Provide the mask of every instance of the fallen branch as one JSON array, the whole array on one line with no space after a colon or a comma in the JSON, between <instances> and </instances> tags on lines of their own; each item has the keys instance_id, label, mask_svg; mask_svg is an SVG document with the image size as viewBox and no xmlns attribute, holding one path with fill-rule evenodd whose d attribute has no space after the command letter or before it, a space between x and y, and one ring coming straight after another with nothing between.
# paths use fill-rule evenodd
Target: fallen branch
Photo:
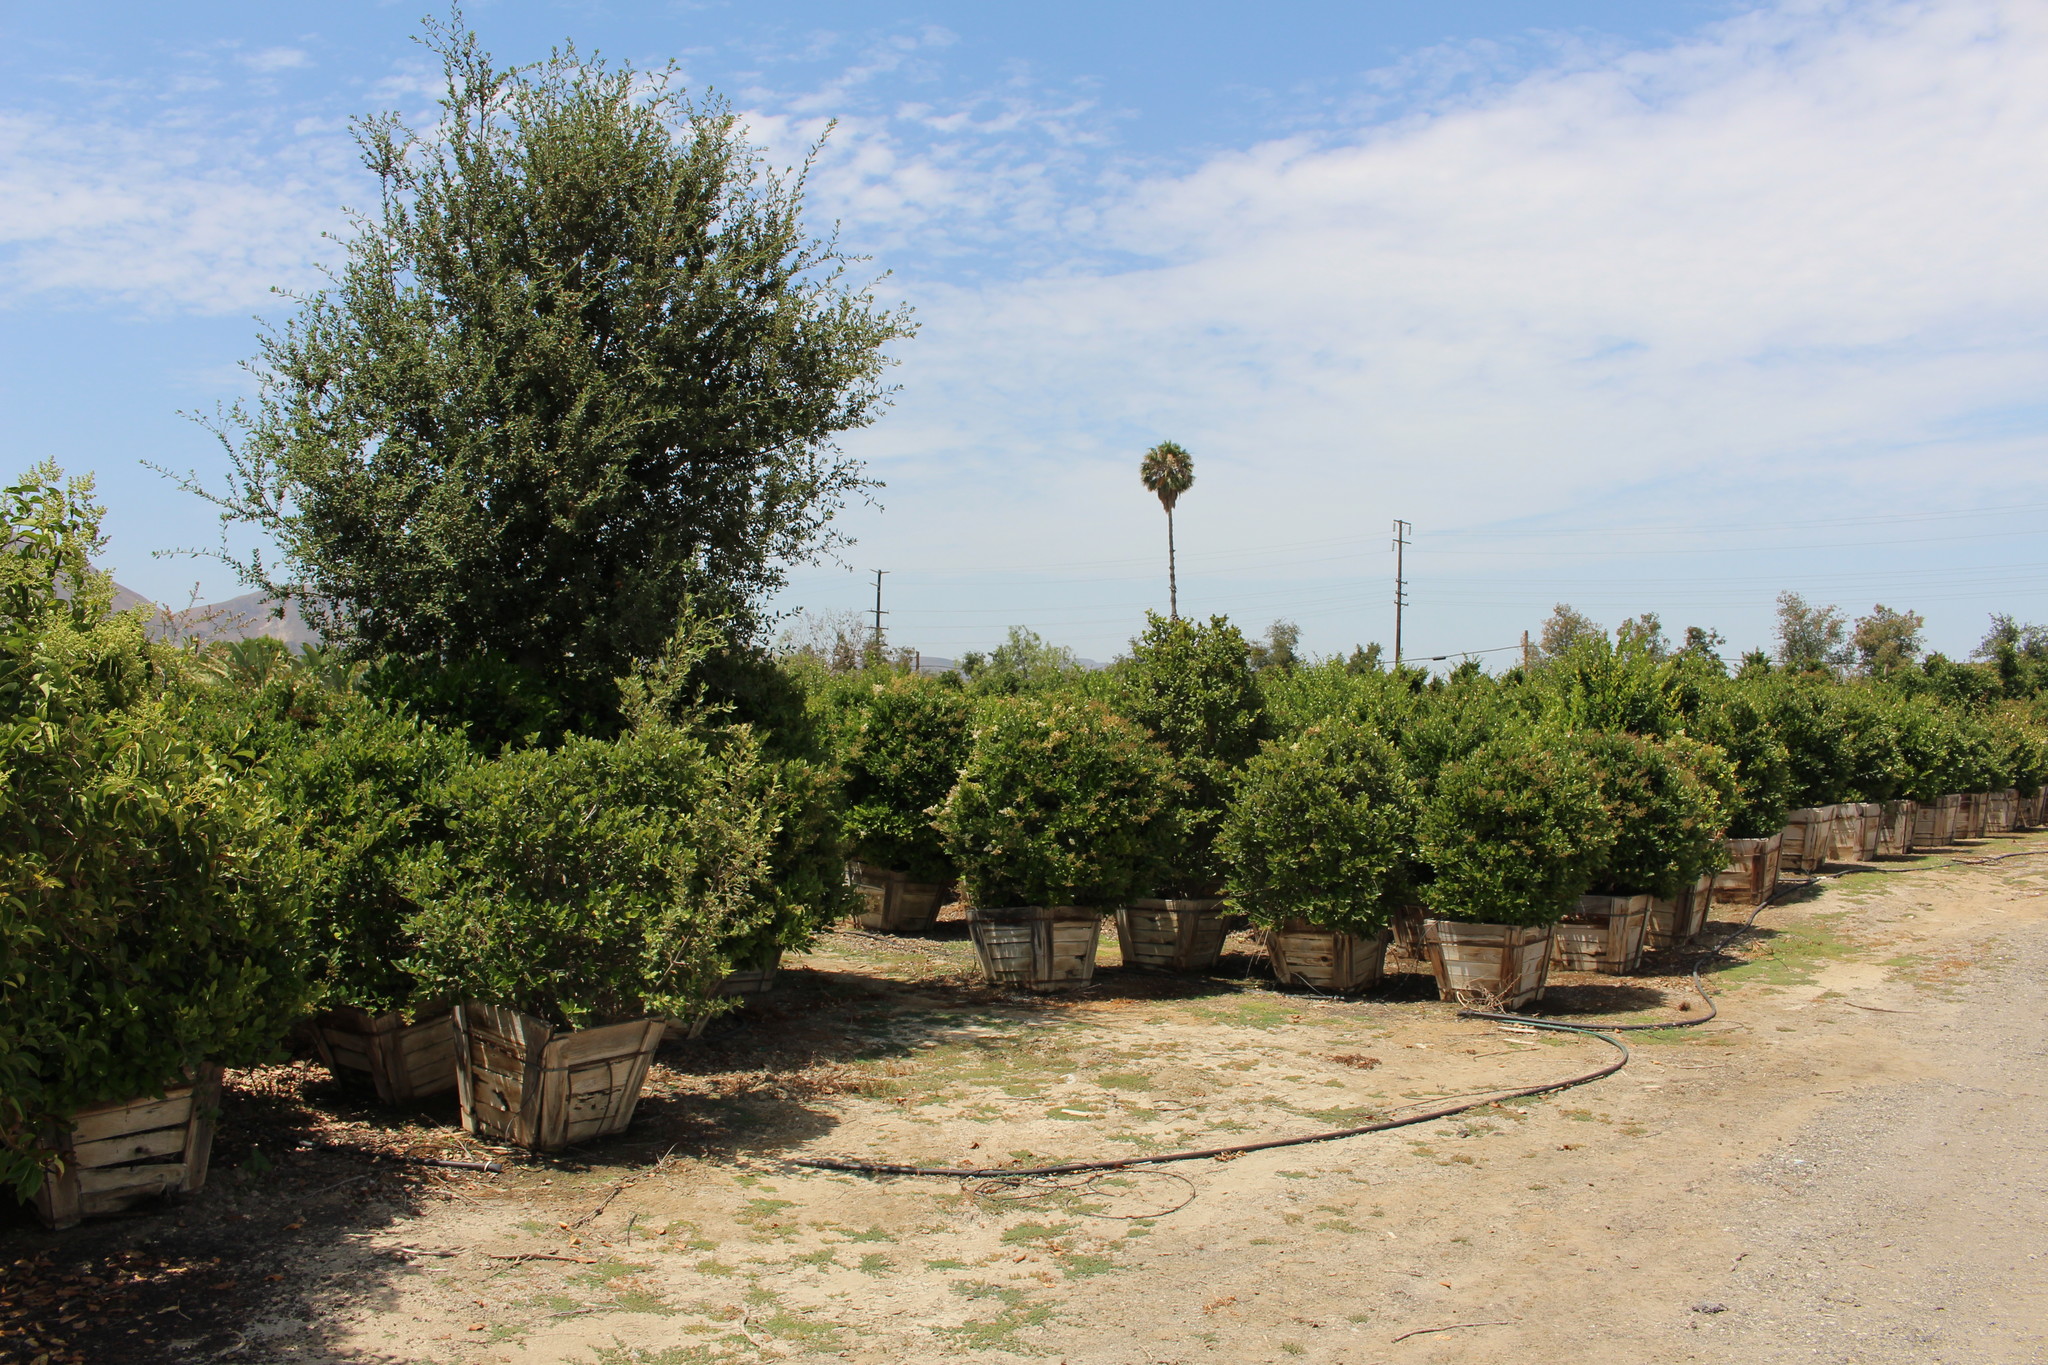
<instances>
[{"instance_id":1,"label":"fallen branch","mask_svg":"<svg viewBox=\"0 0 2048 1365\"><path fill-rule=\"evenodd\" d=\"M596 1258L548 1253L484 1253L488 1259L517 1262L526 1261L557 1261L581 1264L596 1264Z\"/></svg>"},{"instance_id":2,"label":"fallen branch","mask_svg":"<svg viewBox=\"0 0 2048 1365\"><path fill-rule=\"evenodd\" d=\"M1450 1324L1444 1326L1415 1329L1400 1335L1391 1340L1396 1343L1417 1336L1461 1329L1500 1325L1513 1325L1508 1320Z\"/></svg>"}]
</instances>

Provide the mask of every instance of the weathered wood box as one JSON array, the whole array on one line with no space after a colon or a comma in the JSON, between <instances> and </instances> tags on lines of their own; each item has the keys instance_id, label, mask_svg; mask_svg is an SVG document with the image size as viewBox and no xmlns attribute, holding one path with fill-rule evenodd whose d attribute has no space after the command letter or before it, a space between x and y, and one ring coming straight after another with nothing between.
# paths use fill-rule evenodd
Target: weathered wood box
<instances>
[{"instance_id":1,"label":"weathered wood box","mask_svg":"<svg viewBox=\"0 0 2048 1365\"><path fill-rule=\"evenodd\" d=\"M1092 982L1102 923L1102 913L1092 908L1069 906L970 908L970 930L984 973L991 982L1044 992L1077 989Z\"/></svg>"},{"instance_id":2,"label":"weathered wood box","mask_svg":"<svg viewBox=\"0 0 2048 1365\"><path fill-rule=\"evenodd\" d=\"M1781 835L1781 865L1796 872L1809 873L1819 871L1832 856L1836 813L1834 807L1794 809L1788 813L1788 822Z\"/></svg>"},{"instance_id":3,"label":"weathered wood box","mask_svg":"<svg viewBox=\"0 0 2048 1365\"><path fill-rule=\"evenodd\" d=\"M376 1015L356 1007L341 1007L322 1014L312 1025L313 1042L322 1061L339 1080L349 1073L367 1074L381 1103L402 1105L456 1086L455 1038L450 1014L438 1010L412 1021L397 1011Z\"/></svg>"},{"instance_id":4,"label":"weathered wood box","mask_svg":"<svg viewBox=\"0 0 2048 1365\"><path fill-rule=\"evenodd\" d=\"M1714 873L1703 875L1674 900L1649 898L1644 933L1645 950L1663 951L1679 947L1691 941L1703 930L1711 904Z\"/></svg>"},{"instance_id":5,"label":"weathered wood box","mask_svg":"<svg viewBox=\"0 0 2048 1365\"><path fill-rule=\"evenodd\" d=\"M1391 919L1392 949L1416 960L1427 959L1428 951L1423 926L1427 913L1422 906L1402 906L1395 910Z\"/></svg>"},{"instance_id":6,"label":"weathered wood box","mask_svg":"<svg viewBox=\"0 0 2048 1365\"><path fill-rule=\"evenodd\" d=\"M2015 788L1988 793L1986 823L1986 835L2002 835L2014 833L2020 826L2019 807L2019 793Z\"/></svg>"},{"instance_id":7,"label":"weathered wood box","mask_svg":"<svg viewBox=\"0 0 2048 1365\"><path fill-rule=\"evenodd\" d=\"M1774 892L1781 872L1782 834L1775 834L1767 838L1731 838L1724 841L1730 865L1714 876L1712 896L1714 903L1751 908L1765 903Z\"/></svg>"},{"instance_id":8,"label":"weathered wood box","mask_svg":"<svg viewBox=\"0 0 2048 1365\"><path fill-rule=\"evenodd\" d=\"M1386 951L1392 936L1391 928L1369 937L1322 928L1300 919L1288 919L1280 928L1266 931L1266 949L1276 979L1280 984L1306 986L1320 991L1341 993L1365 989L1377 984L1383 976Z\"/></svg>"},{"instance_id":9,"label":"weathered wood box","mask_svg":"<svg viewBox=\"0 0 2048 1365\"><path fill-rule=\"evenodd\" d=\"M1959 794L1953 828L1953 840L1980 840L1986 837L1990 792L1975 792Z\"/></svg>"},{"instance_id":10,"label":"weathered wood box","mask_svg":"<svg viewBox=\"0 0 2048 1365\"><path fill-rule=\"evenodd\" d=\"M951 899L952 887L947 883L925 883L909 881L903 872L852 861L848 866L848 882L862 898L863 907L855 919L859 926L874 932L899 933L919 933L928 930L935 921L940 910Z\"/></svg>"},{"instance_id":11,"label":"weathered wood box","mask_svg":"<svg viewBox=\"0 0 2048 1365\"><path fill-rule=\"evenodd\" d=\"M1958 794L1951 794L1917 805L1911 843L1915 849L1951 846L1958 835L1957 818L1964 798Z\"/></svg>"},{"instance_id":12,"label":"weathered wood box","mask_svg":"<svg viewBox=\"0 0 2048 1365\"><path fill-rule=\"evenodd\" d=\"M477 1135L543 1152L621 1132L630 1123L652 1059L665 1031L664 1020L650 1019L580 1030L558 1031L541 1019L499 1007L464 1001L453 1013L459 1060L458 1079L463 1127Z\"/></svg>"},{"instance_id":13,"label":"weathered wood box","mask_svg":"<svg viewBox=\"0 0 2048 1365\"><path fill-rule=\"evenodd\" d=\"M1116 919L1119 947L1124 966L1157 971L1204 971L1216 965L1227 935L1225 903L1221 898L1159 899L1146 898L1118 909Z\"/></svg>"},{"instance_id":14,"label":"weathered wood box","mask_svg":"<svg viewBox=\"0 0 2048 1365\"><path fill-rule=\"evenodd\" d=\"M190 1082L167 1087L163 1096L90 1106L76 1113L67 1125L46 1135L49 1148L58 1155L44 1166L44 1181L34 1200L38 1217L53 1231L73 1227L84 1218L118 1213L161 1196L198 1192L205 1184L220 1093L221 1068L204 1064Z\"/></svg>"},{"instance_id":15,"label":"weathered wood box","mask_svg":"<svg viewBox=\"0 0 2048 1365\"><path fill-rule=\"evenodd\" d=\"M726 996L739 996L765 993L774 987L783 949L778 948L749 965L736 967L724 977L719 988L719 994Z\"/></svg>"},{"instance_id":16,"label":"weathered wood box","mask_svg":"<svg viewBox=\"0 0 2048 1365\"><path fill-rule=\"evenodd\" d=\"M1883 804L1881 809L1879 851L1880 856L1901 857L1909 855L1913 850L1918 803L1908 800L1895 800Z\"/></svg>"},{"instance_id":17,"label":"weathered wood box","mask_svg":"<svg viewBox=\"0 0 2048 1365\"><path fill-rule=\"evenodd\" d=\"M1558 969L1616 974L1631 971L1641 962L1651 899L1647 894L1630 896L1600 895L1580 896L1575 912L1564 917L1553 929L1552 965Z\"/></svg>"},{"instance_id":18,"label":"weathered wood box","mask_svg":"<svg viewBox=\"0 0 2048 1365\"><path fill-rule=\"evenodd\" d=\"M1541 999L1545 987L1552 950L1552 926L1507 926L1427 918L1425 922L1425 938L1440 997L1476 1008L1512 1010Z\"/></svg>"}]
</instances>

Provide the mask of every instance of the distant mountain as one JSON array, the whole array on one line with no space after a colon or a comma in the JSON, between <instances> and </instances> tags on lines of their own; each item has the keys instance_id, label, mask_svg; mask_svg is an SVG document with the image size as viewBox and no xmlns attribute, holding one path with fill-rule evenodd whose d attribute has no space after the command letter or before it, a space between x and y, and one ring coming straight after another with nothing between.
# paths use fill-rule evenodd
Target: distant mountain
<instances>
[{"instance_id":1,"label":"distant mountain","mask_svg":"<svg viewBox=\"0 0 2048 1365\"><path fill-rule=\"evenodd\" d=\"M194 639L205 642L266 637L277 639L291 646L321 643L320 635L303 617L296 602L285 604L280 615L276 603L255 592L217 602L172 611L116 583L113 606L118 612L146 606L154 611L149 633L158 639Z\"/></svg>"}]
</instances>

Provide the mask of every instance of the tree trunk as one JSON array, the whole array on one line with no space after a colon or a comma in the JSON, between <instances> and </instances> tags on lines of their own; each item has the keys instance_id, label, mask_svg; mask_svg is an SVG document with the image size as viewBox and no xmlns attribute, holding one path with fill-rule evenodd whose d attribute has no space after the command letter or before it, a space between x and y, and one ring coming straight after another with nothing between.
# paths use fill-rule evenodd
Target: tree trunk
<instances>
[{"instance_id":1,"label":"tree trunk","mask_svg":"<svg viewBox=\"0 0 2048 1365\"><path fill-rule=\"evenodd\" d=\"M1173 522L1173 513L1170 506L1167 510L1169 537L1169 573L1170 619L1177 620L1177 582Z\"/></svg>"}]
</instances>

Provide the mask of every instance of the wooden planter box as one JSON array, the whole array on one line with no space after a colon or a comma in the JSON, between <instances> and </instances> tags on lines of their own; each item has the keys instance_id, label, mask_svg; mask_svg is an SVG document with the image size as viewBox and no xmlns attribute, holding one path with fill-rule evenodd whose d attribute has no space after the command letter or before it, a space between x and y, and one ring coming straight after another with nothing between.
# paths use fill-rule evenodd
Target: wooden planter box
<instances>
[{"instance_id":1,"label":"wooden planter box","mask_svg":"<svg viewBox=\"0 0 2048 1365\"><path fill-rule=\"evenodd\" d=\"M1424 921L1426 942L1440 998L1479 1008L1513 1010L1542 998L1552 951L1552 925L1534 927L1481 924L1429 918Z\"/></svg>"},{"instance_id":2,"label":"wooden planter box","mask_svg":"<svg viewBox=\"0 0 2048 1365\"><path fill-rule=\"evenodd\" d=\"M464 1002L452 1012L459 1054L458 1082L463 1126L471 1133L540 1151L553 1150L620 1132L630 1123L652 1059L666 1027L664 1020L650 1019L595 1028L559 1032L540 1019L501 1007Z\"/></svg>"},{"instance_id":3,"label":"wooden planter box","mask_svg":"<svg viewBox=\"0 0 2048 1365\"><path fill-rule=\"evenodd\" d=\"M1427 958L1428 952L1423 925L1427 914L1423 906L1402 906L1394 912L1390 923L1393 949L1418 961Z\"/></svg>"},{"instance_id":4,"label":"wooden planter box","mask_svg":"<svg viewBox=\"0 0 2048 1365\"><path fill-rule=\"evenodd\" d=\"M859 863L848 863L847 883L859 898L862 907L855 914L856 923L863 928L879 931L885 923L891 884L889 874L866 869Z\"/></svg>"},{"instance_id":5,"label":"wooden planter box","mask_svg":"<svg viewBox=\"0 0 2048 1365\"><path fill-rule=\"evenodd\" d=\"M450 1015L438 1012L408 1024L405 1014L394 1012L375 1015L356 1007L339 1007L320 1016L312 1025L313 1040L321 1060L339 1080L348 1072L367 1074L382 1104L407 1104L456 1086L455 1041Z\"/></svg>"},{"instance_id":6,"label":"wooden planter box","mask_svg":"<svg viewBox=\"0 0 2048 1365\"><path fill-rule=\"evenodd\" d=\"M1712 899L1716 904L1731 904L1750 909L1763 904L1775 890L1781 871L1782 835L1773 835L1768 838L1726 839L1725 844L1729 866L1714 876Z\"/></svg>"},{"instance_id":7,"label":"wooden planter box","mask_svg":"<svg viewBox=\"0 0 2048 1365\"><path fill-rule=\"evenodd\" d=\"M1986 835L2001 835L2013 833L2019 826L2019 793L2015 788L1989 793L1987 805Z\"/></svg>"},{"instance_id":8,"label":"wooden planter box","mask_svg":"<svg viewBox=\"0 0 2048 1365\"><path fill-rule=\"evenodd\" d=\"M1782 866L1796 872L1809 873L1820 871L1833 852L1834 807L1796 809L1788 813L1788 826L1782 831L1781 860Z\"/></svg>"},{"instance_id":9,"label":"wooden planter box","mask_svg":"<svg viewBox=\"0 0 2048 1365\"><path fill-rule=\"evenodd\" d=\"M1140 899L1117 910L1116 923L1122 962L1127 967L1164 971L1203 971L1213 967L1219 958L1227 933L1224 901L1220 898L1192 899Z\"/></svg>"},{"instance_id":10,"label":"wooden planter box","mask_svg":"<svg viewBox=\"0 0 2048 1365\"><path fill-rule=\"evenodd\" d=\"M1703 930L1712 901L1713 873L1703 875L1675 900L1649 899L1644 932L1644 949L1656 951L1670 950L1689 942Z\"/></svg>"},{"instance_id":11,"label":"wooden planter box","mask_svg":"<svg viewBox=\"0 0 2048 1365\"><path fill-rule=\"evenodd\" d=\"M1881 803L1864 802L1845 807L1845 811L1853 812L1855 836L1848 858L1853 861L1868 863L1875 861L1880 852L1884 819L1884 808Z\"/></svg>"},{"instance_id":12,"label":"wooden planter box","mask_svg":"<svg viewBox=\"0 0 2048 1365\"><path fill-rule=\"evenodd\" d=\"M1911 842L1915 849L1950 846L1959 835L1956 826L1957 817L1963 798L1959 795L1950 794L1917 806Z\"/></svg>"},{"instance_id":13,"label":"wooden planter box","mask_svg":"<svg viewBox=\"0 0 2048 1365\"><path fill-rule=\"evenodd\" d=\"M1092 908L1068 906L969 909L969 929L988 981L1044 992L1077 989L1092 982L1102 922L1102 913Z\"/></svg>"},{"instance_id":14,"label":"wooden planter box","mask_svg":"<svg viewBox=\"0 0 2048 1365\"><path fill-rule=\"evenodd\" d=\"M736 968L727 974L719 988L719 995L732 996L762 994L773 988L783 949L777 948L762 962L751 967Z\"/></svg>"},{"instance_id":15,"label":"wooden planter box","mask_svg":"<svg viewBox=\"0 0 2048 1365\"><path fill-rule=\"evenodd\" d=\"M1641 962L1651 898L1647 895L1624 896L1591 895L1579 897L1577 910L1554 926L1551 964L1559 969L1617 974L1631 971Z\"/></svg>"},{"instance_id":16,"label":"wooden planter box","mask_svg":"<svg viewBox=\"0 0 2048 1365\"><path fill-rule=\"evenodd\" d=\"M1899 857L1908 855L1913 851L1916 814L1919 809L1917 802L1898 800L1884 803L1881 807L1878 851L1880 856Z\"/></svg>"},{"instance_id":17,"label":"wooden planter box","mask_svg":"<svg viewBox=\"0 0 2048 1365\"><path fill-rule=\"evenodd\" d=\"M1265 934L1267 952L1277 982L1283 985L1300 985L1327 992L1350 992L1375 986L1383 976L1385 954L1393 933L1389 928L1370 938L1319 927L1304 920L1290 918L1280 927Z\"/></svg>"},{"instance_id":18,"label":"wooden planter box","mask_svg":"<svg viewBox=\"0 0 2048 1365\"><path fill-rule=\"evenodd\" d=\"M2048 816L2048 811L2044 811L2043 792L2048 790L2044 789L2021 793L2018 805L2018 821L2021 828L2039 828L2044 822L2044 816Z\"/></svg>"},{"instance_id":19,"label":"wooden planter box","mask_svg":"<svg viewBox=\"0 0 2048 1365\"><path fill-rule=\"evenodd\" d=\"M929 929L943 906L948 902L952 888L949 883L918 883L909 881L904 873L863 863L848 863L848 882L863 899L863 908L855 918L861 927L876 932L901 933L920 933Z\"/></svg>"},{"instance_id":20,"label":"wooden planter box","mask_svg":"<svg viewBox=\"0 0 2048 1365\"><path fill-rule=\"evenodd\" d=\"M1978 840L1985 837L1988 813L1989 792L1960 793L1953 828L1953 840Z\"/></svg>"},{"instance_id":21,"label":"wooden planter box","mask_svg":"<svg viewBox=\"0 0 2048 1365\"><path fill-rule=\"evenodd\" d=\"M43 1185L33 1200L39 1217L53 1231L76 1226L83 1218L122 1212L138 1204L162 1196L198 1192L205 1183L220 1092L221 1068L204 1064L191 1082L167 1087L164 1096L90 1106L76 1113L66 1126L48 1134L48 1145L58 1156L45 1164Z\"/></svg>"}]
</instances>

